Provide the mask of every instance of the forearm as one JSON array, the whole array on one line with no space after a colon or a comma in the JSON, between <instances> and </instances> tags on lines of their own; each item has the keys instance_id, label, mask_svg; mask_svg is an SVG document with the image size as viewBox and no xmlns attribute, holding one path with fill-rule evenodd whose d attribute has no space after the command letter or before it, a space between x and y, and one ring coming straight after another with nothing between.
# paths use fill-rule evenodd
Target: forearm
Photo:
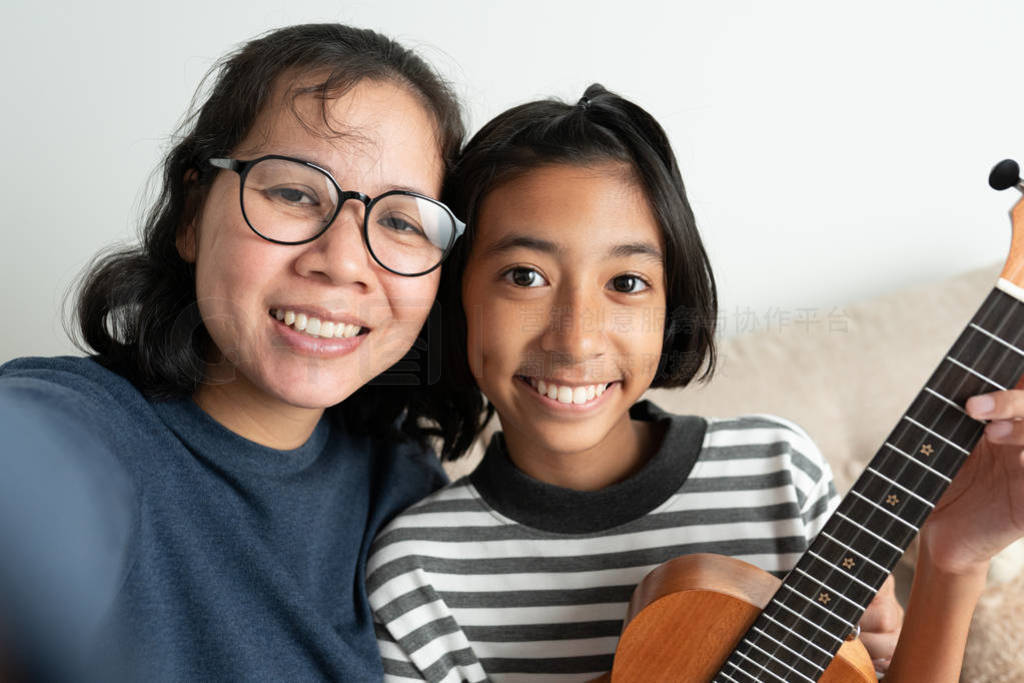
<instances>
[{"instance_id":1,"label":"forearm","mask_svg":"<svg viewBox=\"0 0 1024 683\"><path fill-rule=\"evenodd\" d=\"M926 681L937 683L955 683L959 678L968 632L975 607L985 585L988 563L981 564L967 571L949 572L935 566L929 559L926 539L922 537L920 558L914 578L902 632L892 662L885 679L886 683L900 683Z\"/></svg>"}]
</instances>

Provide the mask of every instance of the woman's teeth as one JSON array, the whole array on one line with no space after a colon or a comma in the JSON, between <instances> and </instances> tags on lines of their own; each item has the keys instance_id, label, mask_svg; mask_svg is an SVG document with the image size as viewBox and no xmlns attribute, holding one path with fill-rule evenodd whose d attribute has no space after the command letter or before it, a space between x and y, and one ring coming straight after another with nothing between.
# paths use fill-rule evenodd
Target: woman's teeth
<instances>
[{"instance_id":1,"label":"woman's teeth","mask_svg":"<svg viewBox=\"0 0 1024 683\"><path fill-rule=\"evenodd\" d=\"M274 309L270 312L278 320L298 331L315 338L346 338L358 335L363 328L356 325L323 321L318 318L309 316L303 313L296 313L290 310Z\"/></svg>"},{"instance_id":2,"label":"woman's teeth","mask_svg":"<svg viewBox=\"0 0 1024 683\"><path fill-rule=\"evenodd\" d=\"M540 394L564 404L584 404L602 395L609 385L608 383L574 387L557 385L529 377L529 383Z\"/></svg>"}]
</instances>

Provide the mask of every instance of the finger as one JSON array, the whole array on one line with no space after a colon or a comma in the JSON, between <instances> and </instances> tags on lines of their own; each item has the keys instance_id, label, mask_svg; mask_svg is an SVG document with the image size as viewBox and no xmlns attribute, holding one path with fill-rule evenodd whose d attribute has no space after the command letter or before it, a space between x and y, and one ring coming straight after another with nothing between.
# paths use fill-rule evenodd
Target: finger
<instances>
[{"instance_id":1,"label":"finger","mask_svg":"<svg viewBox=\"0 0 1024 683\"><path fill-rule=\"evenodd\" d=\"M895 596L895 586L893 578L890 574L883 583L863 614L859 623L863 633L898 633L902 623L903 611Z\"/></svg>"},{"instance_id":2,"label":"finger","mask_svg":"<svg viewBox=\"0 0 1024 683\"><path fill-rule=\"evenodd\" d=\"M877 669L878 667L878 660L889 660L895 651L898 640L898 633L866 633L862 631L860 635L860 640L867 650Z\"/></svg>"},{"instance_id":3,"label":"finger","mask_svg":"<svg viewBox=\"0 0 1024 683\"><path fill-rule=\"evenodd\" d=\"M1024 421L1018 420L994 420L985 426L984 435L988 440L994 444L1009 445L1016 445L1024 447Z\"/></svg>"},{"instance_id":4,"label":"finger","mask_svg":"<svg viewBox=\"0 0 1024 683\"><path fill-rule=\"evenodd\" d=\"M966 401L965 410L972 418L980 420L1000 420L1024 418L1024 390L1018 389L1012 389L973 396Z\"/></svg>"}]
</instances>

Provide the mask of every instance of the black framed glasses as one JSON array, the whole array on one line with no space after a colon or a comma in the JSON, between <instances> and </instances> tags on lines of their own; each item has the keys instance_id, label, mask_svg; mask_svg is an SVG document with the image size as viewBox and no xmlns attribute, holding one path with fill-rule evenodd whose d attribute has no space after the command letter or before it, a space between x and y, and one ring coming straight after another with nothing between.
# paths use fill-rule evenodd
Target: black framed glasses
<instances>
[{"instance_id":1,"label":"black framed glasses","mask_svg":"<svg viewBox=\"0 0 1024 683\"><path fill-rule=\"evenodd\" d=\"M412 277L426 274L439 267L466 226L443 203L412 191L392 190L372 198L360 192L343 190L327 170L304 160L278 155L267 155L248 161L225 158L213 158L208 161L214 167L235 171L240 177L240 201L242 213L249 227L262 238L278 244L297 245L315 240L329 228L348 199L356 199L364 205L362 236L369 253L380 266L392 273Z\"/></svg>"}]
</instances>

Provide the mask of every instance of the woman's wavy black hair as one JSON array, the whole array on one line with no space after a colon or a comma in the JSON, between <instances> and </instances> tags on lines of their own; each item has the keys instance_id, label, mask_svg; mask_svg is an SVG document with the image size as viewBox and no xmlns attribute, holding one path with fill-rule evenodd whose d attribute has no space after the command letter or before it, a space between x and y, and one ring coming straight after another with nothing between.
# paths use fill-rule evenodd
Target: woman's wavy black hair
<instances>
[{"instance_id":1,"label":"woman's wavy black hair","mask_svg":"<svg viewBox=\"0 0 1024 683\"><path fill-rule=\"evenodd\" d=\"M388 38L373 31L336 24L308 24L275 29L243 45L217 62L203 82L210 84L203 101L198 93L162 164L162 189L142 224L140 245L100 254L80 281L74 313L79 345L95 353L97 361L130 379L144 393L156 399L192 395L203 378L206 352L211 341L198 312L194 268L180 257L175 244L178 231L198 214L216 172L206 163L209 158L227 156L246 136L282 78L298 84L287 90L294 108L295 97L310 95L321 100L322 123L331 131L327 115L330 101L364 80L398 83L418 97L435 121L438 144L448 171L465 136L460 106L448 84L419 56ZM408 357L394 366L402 369L360 389L337 408L349 424L368 433L384 434L404 415L402 430L420 439L426 435L417 420L423 385L420 358L425 342L421 336ZM403 391L384 384L408 384L416 391Z\"/></svg>"},{"instance_id":2,"label":"woman's wavy black hair","mask_svg":"<svg viewBox=\"0 0 1024 683\"><path fill-rule=\"evenodd\" d=\"M714 332L717 313L717 294L711 267L695 223L678 165L664 130L646 110L594 83L575 106L553 99L530 102L505 111L485 125L467 144L450 178L444 200L468 225L466 232L447 261L442 277L436 314L445 333L445 374L436 388L439 401L450 401L457 422L448 426L444 458L453 460L464 454L494 412L479 391L467 364L466 322L461 300L461 276L473 244L478 211L485 197L501 184L539 167L554 164L585 166L615 162L628 165L651 205L664 237L667 308L662 353L652 387L676 387L685 385L699 375L700 381L711 377L715 364Z\"/></svg>"}]
</instances>

